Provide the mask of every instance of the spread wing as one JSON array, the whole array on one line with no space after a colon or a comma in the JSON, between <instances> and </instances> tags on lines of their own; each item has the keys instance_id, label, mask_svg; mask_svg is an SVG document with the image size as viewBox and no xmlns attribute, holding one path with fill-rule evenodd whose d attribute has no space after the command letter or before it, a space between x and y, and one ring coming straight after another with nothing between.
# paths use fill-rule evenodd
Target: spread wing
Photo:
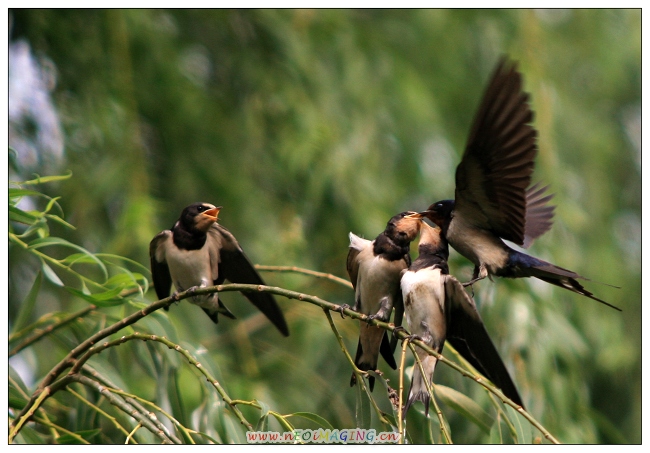
<instances>
[{"instance_id":1,"label":"spread wing","mask_svg":"<svg viewBox=\"0 0 650 453\"><path fill-rule=\"evenodd\" d=\"M522 246L526 232L526 209L527 201L526 190L530 185L537 149L536 139L537 131L530 125L534 115L528 103L529 97L522 89L522 78L515 66L504 58L500 62L485 93L474 121L463 157L456 171L455 211L475 226L492 231L500 237Z\"/></svg>"},{"instance_id":2,"label":"spread wing","mask_svg":"<svg viewBox=\"0 0 650 453\"><path fill-rule=\"evenodd\" d=\"M265 285L264 281L246 256L233 235L224 227L215 223L208 232L208 243L212 269L212 274L215 285L222 284L225 279L233 283ZM288 336L289 332L285 319L281 310L272 294L263 292L244 292L243 295L273 323L283 335Z\"/></svg>"},{"instance_id":3,"label":"spread wing","mask_svg":"<svg viewBox=\"0 0 650 453\"><path fill-rule=\"evenodd\" d=\"M448 312L447 341L478 371L499 387L508 398L523 407L520 395L505 366L488 334L477 310L474 301L467 293L460 282L454 277L450 275L444 275L445 282L446 304Z\"/></svg>"},{"instance_id":4,"label":"spread wing","mask_svg":"<svg viewBox=\"0 0 650 453\"><path fill-rule=\"evenodd\" d=\"M526 208L525 233L523 247L528 248L536 238L540 236L550 229L553 223L553 219L555 206L546 204L552 199L553 194L546 195L545 192L549 186L539 188L539 182L529 188L526 192Z\"/></svg>"},{"instance_id":5,"label":"spread wing","mask_svg":"<svg viewBox=\"0 0 650 453\"><path fill-rule=\"evenodd\" d=\"M170 293L172 283L172 279L170 273L169 268L164 258L164 247L166 242L170 237L172 233L170 230L164 230L155 236L150 243L150 263L154 287L158 298L161 299L168 297Z\"/></svg>"}]
</instances>

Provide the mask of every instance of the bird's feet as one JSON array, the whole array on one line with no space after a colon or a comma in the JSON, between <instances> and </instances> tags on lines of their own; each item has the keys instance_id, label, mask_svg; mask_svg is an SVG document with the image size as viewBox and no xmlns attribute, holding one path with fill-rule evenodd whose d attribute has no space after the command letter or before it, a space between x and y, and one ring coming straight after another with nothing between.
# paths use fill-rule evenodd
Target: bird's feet
<instances>
[{"instance_id":1,"label":"bird's feet","mask_svg":"<svg viewBox=\"0 0 650 453\"><path fill-rule=\"evenodd\" d=\"M370 324L374 319L378 319L379 321L383 321L385 322L386 320L382 313L378 312L379 313L368 315L367 314L367 318L366 322L367 322L369 326Z\"/></svg>"},{"instance_id":2,"label":"bird's feet","mask_svg":"<svg viewBox=\"0 0 650 453\"><path fill-rule=\"evenodd\" d=\"M408 335L401 341L404 341L410 335L408 331L403 326L399 325L394 327L392 337L391 343L391 347L395 346L397 343L398 339L397 334L401 331Z\"/></svg>"},{"instance_id":3,"label":"bird's feet","mask_svg":"<svg viewBox=\"0 0 650 453\"><path fill-rule=\"evenodd\" d=\"M403 339L403 343L405 341L412 342L415 340L423 341L424 343L424 339L420 336L415 334L412 334Z\"/></svg>"},{"instance_id":4,"label":"bird's feet","mask_svg":"<svg viewBox=\"0 0 650 453\"><path fill-rule=\"evenodd\" d=\"M391 301L388 297L383 297L380 302L380 307L378 311L374 314L368 315L367 321L369 324L372 320L377 319L383 322L388 322L390 318L391 313L393 309L393 305Z\"/></svg>"},{"instance_id":5,"label":"bird's feet","mask_svg":"<svg viewBox=\"0 0 650 453\"><path fill-rule=\"evenodd\" d=\"M480 277L475 277L470 280L470 281L463 283L462 282L462 286L466 288L468 286L470 287L472 295L472 297L474 297L474 293L473 284L481 280L486 277L482 277L478 276Z\"/></svg>"},{"instance_id":6,"label":"bird's feet","mask_svg":"<svg viewBox=\"0 0 650 453\"><path fill-rule=\"evenodd\" d=\"M463 287L471 286L475 283L483 279L485 277L474 277L476 278L472 278L470 281L463 283L462 284Z\"/></svg>"},{"instance_id":7,"label":"bird's feet","mask_svg":"<svg viewBox=\"0 0 650 453\"><path fill-rule=\"evenodd\" d=\"M395 334L400 331L408 334L408 332L403 326L399 325L400 326L395 326L393 330L394 334Z\"/></svg>"},{"instance_id":8,"label":"bird's feet","mask_svg":"<svg viewBox=\"0 0 650 453\"><path fill-rule=\"evenodd\" d=\"M187 293L190 297L193 302L197 302L201 296L199 296L195 295L196 291L201 288L198 286L191 286L187 291Z\"/></svg>"},{"instance_id":9,"label":"bird's feet","mask_svg":"<svg viewBox=\"0 0 650 453\"><path fill-rule=\"evenodd\" d=\"M342 319L345 319L344 309L350 309L350 306L347 304L341 304L343 305L339 305L339 307L335 310L338 311L340 314Z\"/></svg>"},{"instance_id":10,"label":"bird's feet","mask_svg":"<svg viewBox=\"0 0 650 453\"><path fill-rule=\"evenodd\" d=\"M462 286L466 288L468 286L470 287L471 291L472 298L474 298L474 294L473 283L477 282L476 281L476 279L472 279L472 280L468 282L462 283Z\"/></svg>"}]
</instances>

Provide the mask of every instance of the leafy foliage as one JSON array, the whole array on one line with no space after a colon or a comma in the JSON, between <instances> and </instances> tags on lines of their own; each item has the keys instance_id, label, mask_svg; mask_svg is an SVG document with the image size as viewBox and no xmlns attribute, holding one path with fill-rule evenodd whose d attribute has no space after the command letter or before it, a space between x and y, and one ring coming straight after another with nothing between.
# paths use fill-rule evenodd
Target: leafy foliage
<instances>
[{"instance_id":1,"label":"leafy foliage","mask_svg":"<svg viewBox=\"0 0 650 453\"><path fill-rule=\"evenodd\" d=\"M495 62L505 52L518 62L535 111L540 147L534 179L550 184L557 207L554 227L533 245L531 253L593 279L584 286L625 311L620 314L539 282L499 280L477 284L475 297L486 326L513 375L529 412L560 441L579 443L639 443L641 436L641 343L640 10L48 10L11 10L11 42L26 41L55 82L50 85L65 137L65 160L59 165L75 175L36 186L28 167L17 145L11 160L13 179L31 181L10 186L9 297L11 408L21 408L47 373L79 343L153 301L147 287L147 244L154 234L174 222L183 206L199 200L225 206L220 217L255 262L312 269L343 277L348 231L373 238L395 212L423 208L435 200L453 196L453 176L476 105ZM285 414L314 413L337 429L363 425L384 429L377 411L359 387L348 388L350 366L319 307L280 299L292 332L283 340L239 294L224 293L239 319L214 325L185 302L137 321L137 332L164 336L196 359L235 399L256 403L237 405L247 420L284 430L274 411L299 429L322 426L312 418ZM152 402L198 433L186 433L172 422L163 424L184 442L245 441L239 423L198 370L162 343L134 339L92 357L88 365L131 397ZM436 395L452 440L459 443L535 441L540 433L504 408L488 392L452 368L441 366L436 372ZM23 427L17 442L123 442L135 425L116 409L114 422L81 398L106 411L108 398L78 383L44 403L48 417ZM351 303L351 290L333 280L292 272L263 272L268 284L316 296L336 304ZM406 424L411 442L441 441L440 421L412 409ZM355 346L359 326L334 314L332 320L347 350ZM391 423L397 423L390 402L378 384L372 397ZM472 273L467 261L452 252L449 268L461 281ZM379 364L390 387L397 388L400 376ZM141 428L131 437L139 442L161 442ZM471 403L463 398L450 399L449 387L482 408L470 418ZM107 340L136 333L132 325ZM462 363L447 346L444 355Z\"/></svg>"}]
</instances>

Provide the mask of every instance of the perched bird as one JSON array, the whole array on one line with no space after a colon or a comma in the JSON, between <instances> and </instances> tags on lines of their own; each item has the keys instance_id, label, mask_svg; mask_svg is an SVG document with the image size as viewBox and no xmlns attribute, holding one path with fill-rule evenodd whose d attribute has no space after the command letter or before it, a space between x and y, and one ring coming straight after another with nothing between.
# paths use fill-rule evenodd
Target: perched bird
<instances>
[{"instance_id":1,"label":"perched bird","mask_svg":"<svg viewBox=\"0 0 650 453\"><path fill-rule=\"evenodd\" d=\"M234 236L225 228L217 223L218 212L222 209L206 203L194 203L183 210L180 217L171 230L165 230L156 235L150 243L150 260L154 285L157 295L160 299L168 297L172 282L177 290L174 294L190 289L222 284L226 279L233 283L254 284L264 285L264 282L244 253ZM244 292L244 296L250 300L286 337L290 334L282 312L272 294L261 292ZM214 323L218 323L218 313L235 320L235 317L220 300L217 292L206 296L193 296L189 298L190 302L201 307Z\"/></svg>"},{"instance_id":2,"label":"perched bird","mask_svg":"<svg viewBox=\"0 0 650 453\"><path fill-rule=\"evenodd\" d=\"M389 320L394 306L396 308L395 325L401 324L403 309L400 286L400 276L402 271L408 268L411 262L409 252L410 244L418 234L423 217L415 212L403 212L390 219L384 231L372 241L365 240L350 232L350 243L347 261L347 270L355 291L355 301L354 310L385 322ZM380 352L390 367L396 370L396 365L393 355L394 348L389 343L386 333L383 329L360 322L360 335L354 364L362 371L377 370L378 357ZM374 388L374 376L368 377L370 391ZM356 376L353 372L350 383L352 387L356 382Z\"/></svg>"},{"instance_id":3,"label":"perched bird","mask_svg":"<svg viewBox=\"0 0 650 453\"><path fill-rule=\"evenodd\" d=\"M444 200L433 203L423 215L441 227L443 235L452 247L475 264L474 276L468 285L489 275L512 278L534 277L590 298L616 309L618 308L596 297L575 279L587 279L576 273L514 250L505 244L502 238L526 248L538 237L550 229L555 208L547 204L553 195L545 195L546 188L536 184L529 187L537 152L536 131L531 125L533 114L528 103L528 94L522 91L522 77L514 65L503 59L498 66L487 89L474 121L463 157L456 170L455 200Z\"/></svg>"},{"instance_id":4,"label":"perched bird","mask_svg":"<svg viewBox=\"0 0 650 453\"><path fill-rule=\"evenodd\" d=\"M434 228L423 222L421 228L418 248L419 256L403 274L401 282L406 318L411 334L419 338L435 350L441 353L446 340L478 371L500 388L507 397L517 404L523 406L519 393L488 334L472 299L458 280L449 274L447 261L449 253L448 245L439 227ZM408 398L403 410L404 415L415 401L422 401L425 405L425 411L428 416L430 397L419 366L415 363ZM437 360L418 347L416 350L429 383L431 383Z\"/></svg>"}]
</instances>

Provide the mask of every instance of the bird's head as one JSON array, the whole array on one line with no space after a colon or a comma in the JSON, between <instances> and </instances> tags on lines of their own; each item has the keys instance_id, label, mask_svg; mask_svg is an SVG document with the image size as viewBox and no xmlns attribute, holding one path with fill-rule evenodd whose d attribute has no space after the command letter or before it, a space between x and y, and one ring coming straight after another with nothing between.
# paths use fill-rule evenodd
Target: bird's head
<instances>
[{"instance_id":1,"label":"bird's head","mask_svg":"<svg viewBox=\"0 0 650 453\"><path fill-rule=\"evenodd\" d=\"M429 206L427 210L420 213L423 216L427 218L433 222L440 227L444 229L444 225L451 219L451 213L454 208L455 202L454 200L443 200L435 203Z\"/></svg>"},{"instance_id":2,"label":"bird's head","mask_svg":"<svg viewBox=\"0 0 650 453\"><path fill-rule=\"evenodd\" d=\"M223 207L215 207L214 205L206 203L195 203L190 205L183 210L180 220L187 229L195 229L206 233L210 228L218 219L218 214Z\"/></svg>"},{"instance_id":3,"label":"bird's head","mask_svg":"<svg viewBox=\"0 0 650 453\"><path fill-rule=\"evenodd\" d=\"M422 214L412 211L407 211L396 215L391 218L388 223L385 230L386 235L398 243L407 244L414 240L420 230L422 223Z\"/></svg>"}]
</instances>

